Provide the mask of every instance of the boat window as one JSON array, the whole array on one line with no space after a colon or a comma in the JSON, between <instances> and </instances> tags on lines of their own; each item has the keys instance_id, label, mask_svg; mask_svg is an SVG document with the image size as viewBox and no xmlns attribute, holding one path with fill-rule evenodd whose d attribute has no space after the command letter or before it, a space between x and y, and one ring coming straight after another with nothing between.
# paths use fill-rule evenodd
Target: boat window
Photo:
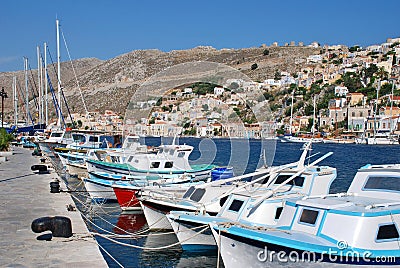
<instances>
[{"instance_id":1,"label":"boat window","mask_svg":"<svg viewBox=\"0 0 400 268\"><path fill-rule=\"evenodd\" d=\"M386 224L384 225L380 225L378 231L376 240L384 240L393 239L397 239L399 238L399 234L395 224Z\"/></svg>"},{"instance_id":2,"label":"boat window","mask_svg":"<svg viewBox=\"0 0 400 268\"><path fill-rule=\"evenodd\" d=\"M316 222L319 212L315 210L305 209L303 209L299 222L302 223L314 225Z\"/></svg>"},{"instance_id":3,"label":"boat window","mask_svg":"<svg viewBox=\"0 0 400 268\"><path fill-rule=\"evenodd\" d=\"M173 166L173 162L165 162L164 168L172 168Z\"/></svg>"},{"instance_id":4,"label":"boat window","mask_svg":"<svg viewBox=\"0 0 400 268\"><path fill-rule=\"evenodd\" d=\"M72 134L73 140L76 142L85 142L85 137L84 135L76 134Z\"/></svg>"},{"instance_id":5,"label":"boat window","mask_svg":"<svg viewBox=\"0 0 400 268\"><path fill-rule=\"evenodd\" d=\"M53 137L62 137L62 133L60 132L52 132L50 136Z\"/></svg>"},{"instance_id":6,"label":"boat window","mask_svg":"<svg viewBox=\"0 0 400 268\"><path fill-rule=\"evenodd\" d=\"M178 154L178 158L179 157L181 158L185 156L185 153L183 152L179 152Z\"/></svg>"},{"instance_id":7,"label":"boat window","mask_svg":"<svg viewBox=\"0 0 400 268\"><path fill-rule=\"evenodd\" d=\"M164 149L164 153L168 154L169 150L170 149ZM162 150L161 153L163 152Z\"/></svg>"},{"instance_id":8,"label":"boat window","mask_svg":"<svg viewBox=\"0 0 400 268\"><path fill-rule=\"evenodd\" d=\"M111 156L112 162L117 163L119 162L119 157L117 156Z\"/></svg>"},{"instance_id":9,"label":"boat window","mask_svg":"<svg viewBox=\"0 0 400 268\"><path fill-rule=\"evenodd\" d=\"M192 194L195 189L194 185L193 187L192 185L185 193L183 196L183 198L187 198L188 197Z\"/></svg>"},{"instance_id":10,"label":"boat window","mask_svg":"<svg viewBox=\"0 0 400 268\"><path fill-rule=\"evenodd\" d=\"M304 177L297 176L287 183L287 185L292 185L302 187L304 183ZM282 184L285 180L289 179L292 175L279 175L276 180L275 183L276 184Z\"/></svg>"},{"instance_id":11,"label":"boat window","mask_svg":"<svg viewBox=\"0 0 400 268\"><path fill-rule=\"evenodd\" d=\"M400 179L399 177L391 176L393 177L387 176L372 176L367 179L367 181L362 189L365 190L378 190L395 191L400 192Z\"/></svg>"},{"instance_id":12,"label":"boat window","mask_svg":"<svg viewBox=\"0 0 400 268\"><path fill-rule=\"evenodd\" d=\"M237 212L239 211L244 202L243 200L237 200L235 199L230 205L228 209L228 210L232 211Z\"/></svg>"},{"instance_id":13,"label":"boat window","mask_svg":"<svg viewBox=\"0 0 400 268\"><path fill-rule=\"evenodd\" d=\"M279 207L276 209L275 218L276 220L279 219L283 210L283 207Z\"/></svg>"},{"instance_id":14,"label":"boat window","mask_svg":"<svg viewBox=\"0 0 400 268\"><path fill-rule=\"evenodd\" d=\"M158 153L161 153L159 154L163 153L163 148L160 148L158 151Z\"/></svg>"},{"instance_id":15,"label":"boat window","mask_svg":"<svg viewBox=\"0 0 400 268\"><path fill-rule=\"evenodd\" d=\"M89 142L98 142L99 141L99 137L95 136L90 136L89 138Z\"/></svg>"},{"instance_id":16,"label":"boat window","mask_svg":"<svg viewBox=\"0 0 400 268\"><path fill-rule=\"evenodd\" d=\"M150 168L158 168L160 166L160 162L152 162L150 166Z\"/></svg>"},{"instance_id":17,"label":"boat window","mask_svg":"<svg viewBox=\"0 0 400 268\"><path fill-rule=\"evenodd\" d=\"M204 189L196 189L192 195L191 194L190 200L197 202L199 202L205 193L206 190Z\"/></svg>"},{"instance_id":18,"label":"boat window","mask_svg":"<svg viewBox=\"0 0 400 268\"><path fill-rule=\"evenodd\" d=\"M130 156L127 161L128 162L132 162L133 156Z\"/></svg>"},{"instance_id":19,"label":"boat window","mask_svg":"<svg viewBox=\"0 0 400 268\"><path fill-rule=\"evenodd\" d=\"M174 154L174 150L171 149L169 152L170 155L173 155Z\"/></svg>"}]
</instances>

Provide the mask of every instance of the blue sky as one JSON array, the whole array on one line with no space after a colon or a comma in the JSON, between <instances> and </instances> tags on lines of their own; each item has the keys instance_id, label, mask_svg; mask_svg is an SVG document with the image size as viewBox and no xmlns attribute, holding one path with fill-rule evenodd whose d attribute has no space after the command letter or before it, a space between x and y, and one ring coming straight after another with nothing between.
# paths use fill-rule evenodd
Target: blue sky
<instances>
[{"instance_id":1,"label":"blue sky","mask_svg":"<svg viewBox=\"0 0 400 268\"><path fill-rule=\"evenodd\" d=\"M163 51L192 48L201 45L212 46L216 48L234 48L257 47L263 44L269 45L275 41L281 44L292 41L308 44L314 41L324 44L340 44L365 46L385 42L387 37L400 37L400 23L398 19L400 8L400 0L369 1L347 0L324 1L306 0L271 1L267 0L226 1L210 0L195 1L189 0L178 1L130 0L79 0L41 0L2 0L0 4L0 26L2 39L0 43L0 72L23 70L23 56L28 57L32 69L37 69L36 46L47 42L53 58L56 61L56 40L55 19L59 19L72 59L94 57L105 60L138 49L159 49ZM65 62L69 59L61 37L61 60Z\"/></svg>"}]
</instances>

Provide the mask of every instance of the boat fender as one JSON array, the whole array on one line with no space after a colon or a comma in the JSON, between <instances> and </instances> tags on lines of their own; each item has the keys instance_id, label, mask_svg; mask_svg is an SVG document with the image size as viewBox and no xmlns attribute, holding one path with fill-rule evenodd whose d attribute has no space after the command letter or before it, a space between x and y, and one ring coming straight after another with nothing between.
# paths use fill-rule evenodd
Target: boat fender
<instances>
[{"instance_id":1,"label":"boat fender","mask_svg":"<svg viewBox=\"0 0 400 268\"><path fill-rule=\"evenodd\" d=\"M31 165L31 170L33 171L37 171L35 170L39 171L39 173L47 172L47 166L45 165L33 165L32 167Z\"/></svg>"},{"instance_id":2,"label":"boat fender","mask_svg":"<svg viewBox=\"0 0 400 268\"><path fill-rule=\"evenodd\" d=\"M40 233L46 231L50 231L52 232L52 236L57 237L63 237L67 238L72 236L72 226L71 221L69 218L62 216L55 216L51 217L43 217L36 219L32 222L31 227L32 231L36 233Z\"/></svg>"},{"instance_id":3,"label":"boat fender","mask_svg":"<svg viewBox=\"0 0 400 268\"><path fill-rule=\"evenodd\" d=\"M60 193L60 185L58 181L54 181L50 182L50 193Z\"/></svg>"}]
</instances>

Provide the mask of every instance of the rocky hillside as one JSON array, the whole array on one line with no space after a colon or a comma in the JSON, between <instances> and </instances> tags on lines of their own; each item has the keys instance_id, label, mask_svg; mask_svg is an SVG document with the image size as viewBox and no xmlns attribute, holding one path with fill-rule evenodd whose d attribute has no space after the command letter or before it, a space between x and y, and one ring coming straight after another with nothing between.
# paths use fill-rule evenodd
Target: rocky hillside
<instances>
[{"instance_id":1,"label":"rocky hillside","mask_svg":"<svg viewBox=\"0 0 400 268\"><path fill-rule=\"evenodd\" d=\"M182 63L196 61L208 61L226 64L241 71L256 81L262 81L267 78L273 78L275 71L286 71L292 73L304 67L305 59L310 55L319 53L319 49L307 47L277 47L234 49L224 49L218 50L211 47L198 47L193 49L164 52L157 50L139 50L118 56L106 61L95 59L81 59L73 62L82 93L89 112L96 110L103 113L105 109L111 109L123 114L131 97L139 86L149 77L171 66ZM69 105L73 112L83 112L84 108L70 62L63 62L62 67L62 77L64 92L68 100ZM24 71L9 73L0 73L0 85L6 85L6 90L11 97L12 76L16 75L20 85L24 89ZM10 98L5 103L6 111L12 112L12 102ZM56 80L54 74L54 68L50 66L53 84L56 85ZM37 78L37 70L32 70L31 80ZM250 67L255 63L259 66L255 69ZM300 59L304 60L302 64L297 63ZM267 49L269 54L263 53Z\"/></svg>"}]
</instances>

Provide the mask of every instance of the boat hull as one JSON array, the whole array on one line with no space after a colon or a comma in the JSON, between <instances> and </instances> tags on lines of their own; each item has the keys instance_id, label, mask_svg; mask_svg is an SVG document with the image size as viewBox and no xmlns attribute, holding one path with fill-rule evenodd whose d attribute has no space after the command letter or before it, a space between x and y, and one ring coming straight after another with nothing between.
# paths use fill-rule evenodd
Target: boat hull
<instances>
[{"instance_id":1,"label":"boat hull","mask_svg":"<svg viewBox=\"0 0 400 268\"><path fill-rule=\"evenodd\" d=\"M113 189L118 202L122 210L126 211L133 210L141 210L140 202L137 198L137 193L140 191L136 189L128 189L120 187L115 187L114 185Z\"/></svg>"},{"instance_id":2,"label":"boat hull","mask_svg":"<svg viewBox=\"0 0 400 268\"><path fill-rule=\"evenodd\" d=\"M183 220L178 219L171 219L169 216L168 219L180 243L183 250L188 251L201 251L216 250L217 246L213 237L210 228L201 223L188 222Z\"/></svg>"},{"instance_id":3,"label":"boat hull","mask_svg":"<svg viewBox=\"0 0 400 268\"><path fill-rule=\"evenodd\" d=\"M326 250L322 252L302 250L289 246L295 244L281 245L253 239L252 235L246 236L237 235L227 231L214 228L211 223L211 229L216 242L218 245L225 267L236 267L240 268L245 267L266 267L270 263L280 264L295 263L303 263L320 265L320 263L335 263L346 264L369 265L396 265L400 264L400 257L387 257L390 262L383 262L378 259L365 257L370 255L363 255L363 253L355 253L349 250L349 254L345 252L340 255L341 250L335 245L322 247ZM308 242L298 242L303 245L309 245ZM285 243L285 239L280 242Z\"/></svg>"},{"instance_id":4,"label":"boat hull","mask_svg":"<svg viewBox=\"0 0 400 268\"><path fill-rule=\"evenodd\" d=\"M83 182L84 180L85 187L90 196L92 200L97 202L108 201L108 200L113 201L117 201L116 197L113 190L112 189L111 185L107 185L88 180L89 179L84 179Z\"/></svg>"},{"instance_id":5,"label":"boat hull","mask_svg":"<svg viewBox=\"0 0 400 268\"><path fill-rule=\"evenodd\" d=\"M140 204L144 214L150 231L163 230L172 230L172 227L167 218L166 215L170 210L157 208L151 203L141 201Z\"/></svg>"}]
</instances>

